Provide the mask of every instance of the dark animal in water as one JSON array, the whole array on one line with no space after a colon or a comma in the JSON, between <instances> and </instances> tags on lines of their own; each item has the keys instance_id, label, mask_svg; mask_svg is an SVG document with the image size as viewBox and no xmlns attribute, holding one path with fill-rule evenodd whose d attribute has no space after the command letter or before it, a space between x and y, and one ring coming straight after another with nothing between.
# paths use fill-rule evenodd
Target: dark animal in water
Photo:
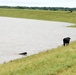
<instances>
[{"instance_id":1,"label":"dark animal in water","mask_svg":"<svg viewBox=\"0 0 76 75\"><path fill-rule=\"evenodd\" d=\"M22 52L24 53L19 53L19 55L27 55L27 52Z\"/></svg>"},{"instance_id":2,"label":"dark animal in water","mask_svg":"<svg viewBox=\"0 0 76 75\"><path fill-rule=\"evenodd\" d=\"M63 44L64 46L69 44L70 43L70 39L72 38L68 37L65 37L67 38L63 38Z\"/></svg>"}]
</instances>

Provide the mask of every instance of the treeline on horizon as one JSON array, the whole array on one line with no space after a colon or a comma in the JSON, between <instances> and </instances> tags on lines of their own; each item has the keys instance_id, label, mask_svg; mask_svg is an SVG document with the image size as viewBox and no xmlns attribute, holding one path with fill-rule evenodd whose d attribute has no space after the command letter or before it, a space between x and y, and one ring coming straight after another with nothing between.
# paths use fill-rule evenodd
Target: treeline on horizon
<instances>
[{"instance_id":1,"label":"treeline on horizon","mask_svg":"<svg viewBox=\"0 0 76 75\"><path fill-rule=\"evenodd\" d=\"M76 11L76 8L72 8L64 7L32 7L20 6L0 6L0 8L8 8L21 9L28 9L41 10L48 10L59 11L57 10L66 11Z\"/></svg>"}]
</instances>

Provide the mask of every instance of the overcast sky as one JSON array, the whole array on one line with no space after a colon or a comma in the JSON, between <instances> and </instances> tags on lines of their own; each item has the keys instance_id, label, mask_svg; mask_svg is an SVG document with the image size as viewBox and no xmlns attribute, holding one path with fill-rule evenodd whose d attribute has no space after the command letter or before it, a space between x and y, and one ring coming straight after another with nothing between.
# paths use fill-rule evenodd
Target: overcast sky
<instances>
[{"instance_id":1,"label":"overcast sky","mask_svg":"<svg viewBox=\"0 0 76 75\"><path fill-rule=\"evenodd\" d=\"M76 0L0 0L0 5L14 6L33 6L46 7L76 7Z\"/></svg>"}]
</instances>

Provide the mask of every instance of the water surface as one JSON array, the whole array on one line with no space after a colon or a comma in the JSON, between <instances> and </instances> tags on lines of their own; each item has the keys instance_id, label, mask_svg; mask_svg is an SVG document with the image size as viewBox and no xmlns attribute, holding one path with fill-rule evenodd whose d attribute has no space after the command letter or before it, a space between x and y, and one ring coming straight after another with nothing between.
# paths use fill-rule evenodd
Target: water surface
<instances>
[{"instance_id":1,"label":"water surface","mask_svg":"<svg viewBox=\"0 0 76 75\"><path fill-rule=\"evenodd\" d=\"M27 56L41 52L46 50L49 49L55 48L62 45L62 39L67 36L71 37L71 41L76 40L76 29L74 28L70 28L65 26L71 25L73 24L61 22L48 21L38 20L27 19L13 18L4 17L0 17L0 63L8 62L8 61L16 59L23 57L24 56L22 56L18 54L22 52L26 52L28 53Z\"/></svg>"}]
</instances>

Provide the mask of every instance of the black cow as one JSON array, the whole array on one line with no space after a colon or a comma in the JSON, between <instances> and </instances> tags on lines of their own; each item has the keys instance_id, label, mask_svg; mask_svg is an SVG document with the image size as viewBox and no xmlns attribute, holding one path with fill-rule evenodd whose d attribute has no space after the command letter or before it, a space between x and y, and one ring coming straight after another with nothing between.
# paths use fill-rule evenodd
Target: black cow
<instances>
[{"instance_id":1,"label":"black cow","mask_svg":"<svg viewBox=\"0 0 76 75\"><path fill-rule=\"evenodd\" d=\"M27 55L27 52L22 52L24 53L19 53L19 55Z\"/></svg>"},{"instance_id":2,"label":"black cow","mask_svg":"<svg viewBox=\"0 0 76 75\"><path fill-rule=\"evenodd\" d=\"M69 44L70 43L70 39L72 38L68 37L65 37L67 38L63 38L63 44L64 46Z\"/></svg>"}]
</instances>

